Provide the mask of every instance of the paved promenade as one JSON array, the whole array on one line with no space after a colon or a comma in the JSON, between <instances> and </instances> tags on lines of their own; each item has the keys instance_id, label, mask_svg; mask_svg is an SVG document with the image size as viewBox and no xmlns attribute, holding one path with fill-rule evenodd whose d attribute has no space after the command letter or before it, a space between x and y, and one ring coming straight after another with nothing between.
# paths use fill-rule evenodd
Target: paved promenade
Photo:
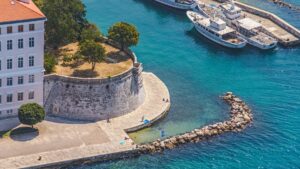
<instances>
[{"instance_id":1,"label":"paved promenade","mask_svg":"<svg viewBox=\"0 0 300 169\"><path fill-rule=\"evenodd\" d=\"M161 80L151 73L143 73L144 85L146 96L145 102L136 110L124 116L118 117L110 120L110 123L103 121L92 123L68 121L54 118L50 118L36 126L39 130L39 134L36 135L32 134L18 135L13 137L0 139L0 168L6 169L45 166L58 163L62 164L66 161L75 161L79 159L94 157L102 158L101 155L113 154L114 153L135 151L136 146L131 139L123 139L125 138L129 138L125 131L131 131L146 127L141 121L142 118L149 120L153 122L157 120L169 111L170 103L162 100L170 99L169 93L167 88Z\"/></svg>"}]
</instances>

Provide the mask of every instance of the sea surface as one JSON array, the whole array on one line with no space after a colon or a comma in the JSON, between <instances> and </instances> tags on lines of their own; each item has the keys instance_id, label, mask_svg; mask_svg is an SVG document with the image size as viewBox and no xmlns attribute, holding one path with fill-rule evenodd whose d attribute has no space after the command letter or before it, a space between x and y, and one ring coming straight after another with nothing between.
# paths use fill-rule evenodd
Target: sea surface
<instances>
[{"instance_id":1,"label":"sea surface","mask_svg":"<svg viewBox=\"0 0 300 169\"><path fill-rule=\"evenodd\" d=\"M172 104L171 109L167 117L152 127L130 135L136 142L147 142L159 138L162 130L169 136L183 132L228 118L228 108L219 97L225 92L232 91L248 103L254 112L254 122L252 126L240 133L229 133L201 143L185 145L173 150L166 151L161 154L145 155L135 158L77 167L84 169L96 168L149 169L201 169L222 168L226 169L245 168L300 168L300 47L294 48L287 48L279 47L271 51L262 51L248 46L241 50L228 49L215 44L204 38L197 33L183 12L164 7L150 0L83 0L87 8L88 19L99 26L104 34L107 34L107 30L114 22L123 21L136 25L140 33L140 41L138 46L132 48L142 63L145 71L153 72L166 83L170 91ZM300 29L300 13L285 8L279 7L266 0L242 0L245 2L275 13ZM288 0L289 4L300 5L300 0Z\"/></svg>"}]
</instances>

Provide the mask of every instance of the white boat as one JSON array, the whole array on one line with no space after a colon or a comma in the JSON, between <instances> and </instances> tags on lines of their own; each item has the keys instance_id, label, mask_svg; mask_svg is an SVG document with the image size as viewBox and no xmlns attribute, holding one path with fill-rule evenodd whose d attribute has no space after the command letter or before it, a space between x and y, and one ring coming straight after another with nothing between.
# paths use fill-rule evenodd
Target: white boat
<instances>
[{"instance_id":1,"label":"white boat","mask_svg":"<svg viewBox=\"0 0 300 169\"><path fill-rule=\"evenodd\" d=\"M242 9L239 7L235 5L233 1L229 1L231 2L220 5L220 7L226 17L231 20L239 19L239 18L243 17L242 14Z\"/></svg>"},{"instance_id":2,"label":"white boat","mask_svg":"<svg viewBox=\"0 0 300 169\"><path fill-rule=\"evenodd\" d=\"M198 12L206 17L210 17L212 13L213 14L215 15L218 16L217 9L219 7L214 4L206 4L203 2L199 0L197 0L196 3L196 5L194 9L193 7L193 11Z\"/></svg>"},{"instance_id":3,"label":"white boat","mask_svg":"<svg viewBox=\"0 0 300 169\"><path fill-rule=\"evenodd\" d=\"M244 15L242 15L242 11L241 8L237 7L232 0L231 2L224 4L220 5L221 10L224 15L222 15L227 24L231 26L237 30L248 42L248 44L249 44L255 47L265 50L275 48L277 45L278 41L265 33L269 32L259 23L249 18L248 18Z\"/></svg>"},{"instance_id":4,"label":"white boat","mask_svg":"<svg viewBox=\"0 0 300 169\"><path fill-rule=\"evenodd\" d=\"M247 41L245 39L238 35L236 31L226 25L226 23L221 19L216 17L212 18L206 17L196 12L192 11L187 11L187 15L188 17L193 23L197 31L207 38L223 46L231 48L242 48L246 45Z\"/></svg>"},{"instance_id":5,"label":"white boat","mask_svg":"<svg viewBox=\"0 0 300 169\"><path fill-rule=\"evenodd\" d=\"M196 4L194 0L155 0L155 1L168 6L178 9L185 10L189 10L194 8Z\"/></svg>"},{"instance_id":6,"label":"white boat","mask_svg":"<svg viewBox=\"0 0 300 169\"><path fill-rule=\"evenodd\" d=\"M197 11L207 17L217 16L218 17L225 21L227 25L237 30L240 35L245 39L247 40L248 44L258 48L263 49L261 50L271 49L277 46L277 40L266 34L267 30L263 28L263 26L259 23L249 18L246 18L246 16L242 14L242 10L233 3L235 2L231 1L231 2L219 5L219 6L212 4L207 5L198 0L196 10Z\"/></svg>"},{"instance_id":7,"label":"white boat","mask_svg":"<svg viewBox=\"0 0 300 169\"><path fill-rule=\"evenodd\" d=\"M248 41L248 44L264 50L275 48L277 45L277 41L273 38L264 33L264 32L263 28L261 24L249 18L244 18L232 23L237 26L236 27L237 30L241 35L243 37Z\"/></svg>"}]
</instances>

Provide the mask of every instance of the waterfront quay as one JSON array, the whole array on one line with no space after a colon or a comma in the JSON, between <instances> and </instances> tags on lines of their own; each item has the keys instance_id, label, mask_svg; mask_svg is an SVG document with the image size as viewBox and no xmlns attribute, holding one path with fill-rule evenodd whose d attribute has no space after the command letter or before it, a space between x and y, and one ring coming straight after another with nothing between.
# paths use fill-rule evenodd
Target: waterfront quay
<instances>
[{"instance_id":1,"label":"waterfront quay","mask_svg":"<svg viewBox=\"0 0 300 169\"><path fill-rule=\"evenodd\" d=\"M243 10L241 15L244 15L262 24L262 26L270 33L268 34L278 40L279 43L284 46L291 46L300 44L300 31L296 28L285 21L274 14L243 3L236 1L234 3ZM220 5L221 3L215 0L200 0L206 4L213 4Z\"/></svg>"},{"instance_id":2,"label":"waterfront quay","mask_svg":"<svg viewBox=\"0 0 300 169\"><path fill-rule=\"evenodd\" d=\"M136 144L129 137L126 131L135 131L148 126L166 115L170 107L170 97L168 89L162 81L152 73L143 73L144 90L146 94L144 103L134 111L125 115L110 119L109 122L106 120L96 122L74 121L70 121L60 118L48 117L48 119L36 126L39 130L38 134L28 134L12 136L0 139L0 159L1 169L20 168L38 168L61 167L68 165L90 161L95 162L116 159L133 156L137 153ZM148 124L142 121L143 118L149 120Z\"/></svg>"}]
</instances>

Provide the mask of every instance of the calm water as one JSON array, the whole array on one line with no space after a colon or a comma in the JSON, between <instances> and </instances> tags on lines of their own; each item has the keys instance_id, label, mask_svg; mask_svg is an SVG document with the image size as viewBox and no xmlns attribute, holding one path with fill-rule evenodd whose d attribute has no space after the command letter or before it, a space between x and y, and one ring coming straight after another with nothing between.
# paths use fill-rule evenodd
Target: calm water
<instances>
[{"instance_id":1,"label":"calm water","mask_svg":"<svg viewBox=\"0 0 300 169\"><path fill-rule=\"evenodd\" d=\"M138 142L150 141L159 137L161 128L165 131L167 135L172 135L227 118L227 106L217 97L223 93L230 90L242 97L253 108L255 119L253 126L240 133L226 134L206 142L186 145L174 150L166 151L162 154L146 155L136 158L86 166L81 168L166 168L170 169L193 168L300 168L300 52L300 48L292 48L288 49L279 47L273 51L263 52L254 48L248 47L242 50L233 51L214 44L198 35L184 13L161 6L148 0L84 0L88 10L88 18L102 28L102 32L106 34L108 27L118 21L125 21L135 24L138 28L141 35L140 43L137 47L133 48L139 59L144 65L145 71L153 72L163 80L169 88L172 99L172 107L168 116L153 127L130 135ZM282 8L278 8L265 0L247 0L247 2L274 12L300 28L300 13L292 12ZM289 2L300 5L299 0L289 0Z\"/></svg>"}]
</instances>

